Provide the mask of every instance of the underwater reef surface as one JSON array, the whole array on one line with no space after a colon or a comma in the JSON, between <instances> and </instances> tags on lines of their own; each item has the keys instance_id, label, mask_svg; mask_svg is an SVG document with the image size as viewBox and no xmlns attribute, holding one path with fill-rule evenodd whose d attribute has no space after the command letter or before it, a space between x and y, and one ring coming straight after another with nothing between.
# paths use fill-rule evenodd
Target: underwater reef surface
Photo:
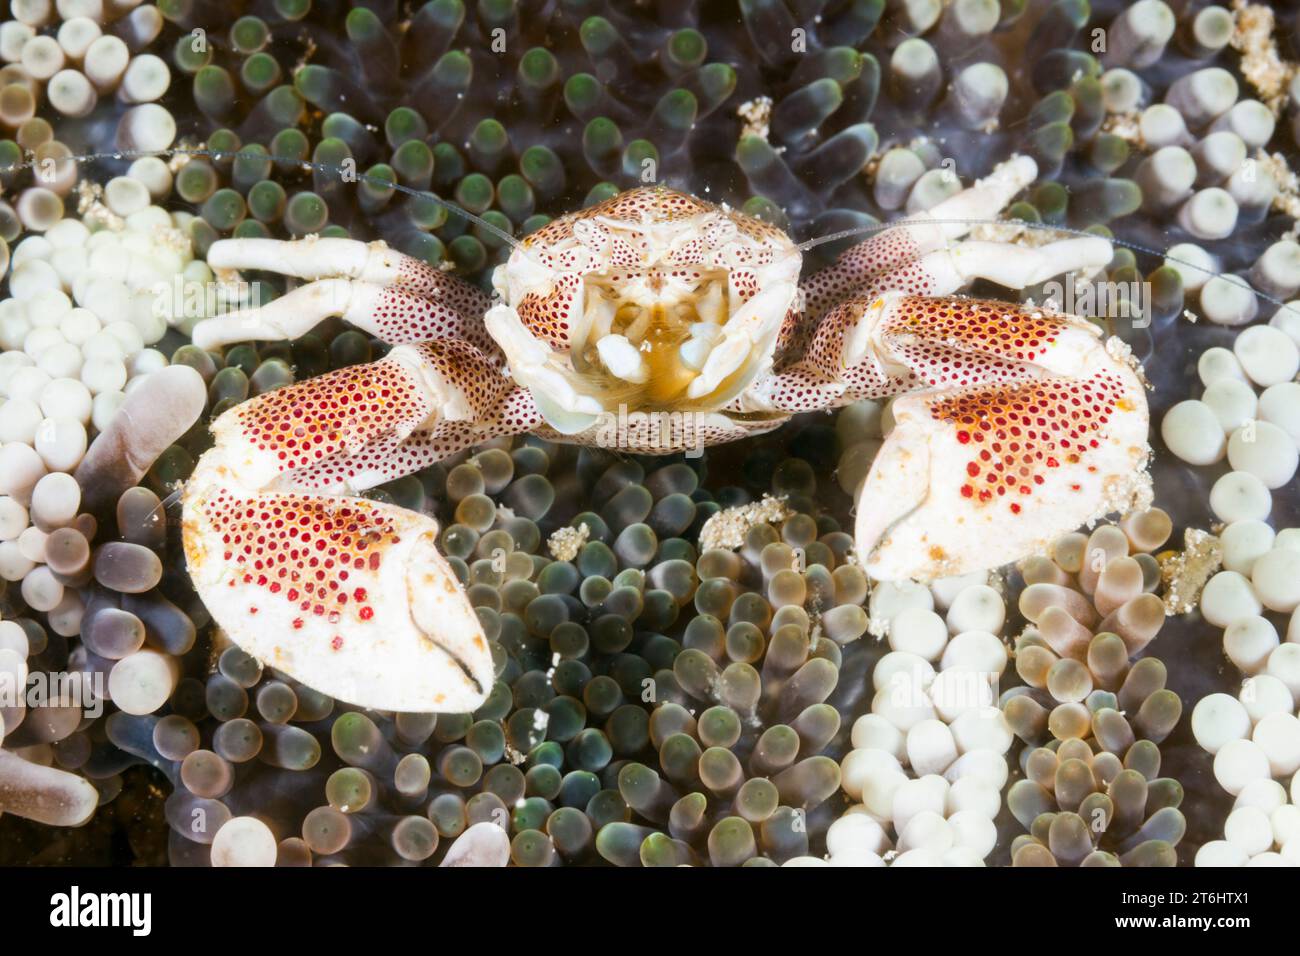
<instances>
[{"instance_id":1,"label":"underwater reef surface","mask_svg":"<svg viewBox=\"0 0 1300 956\"><path fill-rule=\"evenodd\" d=\"M872 672L893 647L870 624L887 613L849 557L854 475L865 474L873 409L805 415L775 433L687 458L643 458L524 439L497 441L369 494L430 514L492 642L498 684L477 713L422 718L355 711L293 682L222 642L187 578L172 494L210 443L206 424L248 396L383 355L384 345L332 319L295 342L242 344L211 354L188 343L194 322L230 302L183 290L216 286L202 258L217 238L331 235L377 239L487 287L509 248L495 230L521 236L554 217L648 182L668 185L770 220L800 242L926 210L1017 152L1035 157L1040 177L1007 212L1025 223L1097 232L1124 242L1100 280L1139 298L1140 317L1103 323L1134 349L1151 384L1154 504L1171 518L1166 540L1129 542L1113 587L1139 564L1139 593L1169 595L1153 566L1198 530L1223 532L1223 573L1210 606L1170 615L1135 655L1131 693L1105 664L1113 641L1050 684L1023 593L1054 582L1092 601L1097 584L1060 556L991 580L1007 611L992 629L1016 655L1002 677L1009 749L988 865L1083 859L1076 821L1105 796L1123 819L1104 849L1127 863L1191 864L1206 843L1263 847L1257 834L1222 841L1234 800L1249 780L1291 782L1284 742L1228 760L1190 718L1198 702L1263 673L1299 694L1287 655L1287 594L1251 577L1255 559L1278 550L1251 521L1283 532L1300 524L1300 500L1284 439L1251 456L1239 429L1256 418L1296 442L1291 366L1300 326L1282 305L1300 290L1300 248L1295 242L1296 9L1290 4L818 0L719 2L173 2L17 5L0 35L0 258L6 270L0 327L4 488L0 662L11 672L72 671L135 679L97 720L70 710L42 723L8 710L0 779L95 813L43 819L15 800L0 817L0 862L209 864L222 822L255 814L270 824L278 862L436 863L472 824L505 820L514 864L732 865L923 846L901 819L828 831L862 796L855 722L874 711ZM1136 732L1107 715L1090 724L1098 753L1053 752L1038 713L1077 699L1083 683L1092 713L1150 709ZM698 534L715 512L784 495L781 517L752 529L736 550L702 548ZM1042 768L1069 759L1094 767L1124 760L1123 786L1103 796ZM143 439L126 432L121 408L145 409L184 394ZM283 279L260 273L231 302L279 295ZM561 528L587 529L574 555L561 559L549 542ZM1043 301L1051 291L978 285L973 293ZM159 316L143 279L182 289ZM808 252L809 270L855 241L846 237ZM988 235L1037 242L1034 230L991 226ZM1133 831L1166 845L1134 855ZM77 279L140 276L125 289ZM64 769L94 789L78 788L40 769ZM928 609L943 614L956 595L935 592ZM1267 624L1228 640L1243 616ZM470 223L434 197L479 216Z\"/></svg>"}]
</instances>

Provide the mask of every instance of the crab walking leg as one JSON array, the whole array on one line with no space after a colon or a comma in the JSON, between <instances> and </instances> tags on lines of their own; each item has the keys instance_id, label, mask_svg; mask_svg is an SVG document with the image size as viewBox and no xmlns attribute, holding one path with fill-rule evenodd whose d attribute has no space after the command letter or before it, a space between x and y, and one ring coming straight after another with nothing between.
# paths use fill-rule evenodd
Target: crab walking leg
<instances>
[{"instance_id":1,"label":"crab walking leg","mask_svg":"<svg viewBox=\"0 0 1300 956\"><path fill-rule=\"evenodd\" d=\"M240 341L297 338L324 319L336 315L353 325L391 344L413 343L435 338L463 338L494 359L498 350L481 322L490 301L482 292L457 278L390 249L381 242L367 244L354 240L330 238L287 241L256 239L223 240L213 244L207 260L214 269L236 268L276 271L314 280L265 305L198 322L193 333L194 343L208 349Z\"/></svg>"},{"instance_id":2,"label":"crab walking leg","mask_svg":"<svg viewBox=\"0 0 1300 956\"><path fill-rule=\"evenodd\" d=\"M1110 263L1114 254L1110 241L1101 237L1076 237L1033 247L986 241L967 241L928 253L918 261L930 281L926 294L940 296L955 293L977 279L988 280L1010 289L1020 290L1068 273L1096 271ZM887 283L891 276L887 273L872 286Z\"/></svg>"},{"instance_id":3,"label":"crab walking leg","mask_svg":"<svg viewBox=\"0 0 1300 956\"><path fill-rule=\"evenodd\" d=\"M875 323L874 317L887 302L906 294L936 297L952 294L979 278L1019 290L1061 274L1097 269L1107 264L1114 255L1109 241L1100 237L1081 237L1033 247L976 241L963 242L925 255L870 279L858 294L835 305L821 318L799 360L785 365L758 390L769 395L775 407L791 411L810 411L864 398L886 398L915 385L914 376L883 367L865 347Z\"/></svg>"},{"instance_id":4,"label":"crab walking leg","mask_svg":"<svg viewBox=\"0 0 1300 956\"><path fill-rule=\"evenodd\" d=\"M280 273L304 279L349 278L443 302L456 311L469 316L482 316L489 304L488 297L478 289L450 274L391 248L381 241L366 243L354 239L316 237L294 240L243 238L216 241L209 250L206 262L215 270L254 270Z\"/></svg>"},{"instance_id":5,"label":"crab walking leg","mask_svg":"<svg viewBox=\"0 0 1300 956\"><path fill-rule=\"evenodd\" d=\"M497 362L500 352L482 324L481 314L462 314L443 302L423 298L400 289L383 287L366 281L342 278L316 280L294 289L264 305L235 311L197 323L192 334L193 343L208 350L242 341L294 339L304 335L326 318L338 316L353 326L390 344L409 344L435 339L463 339Z\"/></svg>"},{"instance_id":6,"label":"crab walking leg","mask_svg":"<svg viewBox=\"0 0 1300 956\"><path fill-rule=\"evenodd\" d=\"M856 548L869 574L880 579L931 579L1006 564L1046 547L1056 536L1115 511L1126 511L1145 490L1148 418L1144 388L1125 346L1116 339L1103 342L1095 329L1081 320L990 302L898 296L883 302L875 316L871 332L849 346L869 352L880 366L908 377L920 391L898 398L892 407L895 423L857 496Z\"/></svg>"},{"instance_id":7,"label":"crab walking leg","mask_svg":"<svg viewBox=\"0 0 1300 956\"><path fill-rule=\"evenodd\" d=\"M455 437L474 443L480 434L513 430L510 385L481 357L474 367L472 347L460 342L432 342L418 347L398 346L383 361L349 368L266 394L228 411L214 424L215 445L201 459L184 491L184 543L188 567L202 600L232 639L249 653L321 692L360 706L389 711L471 711L481 703L494 680L491 659L481 627L451 568L434 547L439 527L432 518L389 505L346 496L434 461L457 443L439 440L440 429L460 427Z\"/></svg>"},{"instance_id":8,"label":"crab walking leg","mask_svg":"<svg viewBox=\"0 0 1300 956\"><path fill-rule=\"evenodd\" d=\"M844 251L834 263L810 277L802 286L806 297L805 316L815 322L828 309L846 297L857 294L870 279L883 273L896 270L966 234L980 220L994 220L1017 194L1033 182L1037 174L1036 162L1026 156L1014 156L995 167L991 174L925 212L909 217L909 222L883 231ZM932 290L916 289L908 291L926 292Z\"/></svg>"},{"instance_id":9,"label":"crab walking leg","mask_svg":"<svg viewBox=\"0 0 1300 956\"><path fill-rule=\"evenodd\" d=\"M1013 289L1022 289L1065 273L1099 268L1109 262L1113 255L1110 243L1099 236L1066 240L1035 248L988 242L966 242L925 255L913 265L924 281L907 283L891 272L879 277L860 295L832 309L817 326L805 359L833 380L862 361L873 323L865 316L882 307L886 299L897 299L902 292L939 298L957 292L976 279L985 279Z\"/></svg>"}]
</instances>

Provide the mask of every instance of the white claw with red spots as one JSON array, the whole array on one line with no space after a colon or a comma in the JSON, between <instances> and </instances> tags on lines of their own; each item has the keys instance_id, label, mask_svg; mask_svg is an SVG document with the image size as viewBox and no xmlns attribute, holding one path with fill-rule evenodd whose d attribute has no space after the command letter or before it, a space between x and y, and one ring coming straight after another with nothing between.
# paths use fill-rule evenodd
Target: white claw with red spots
<instances>
[{"instance_id":1,"label":"white claw with red spots","mask_svg":"<svg viewBox=\"0 0 1300 956\"><path fill-rule=\"evenodd\" d=\"M1119 340L1102 341L1095 327L1072 317L993 302L901 296L884 301L874 332L884 364L899 371L902 395L892 405L894 423L858 495L855 536L859 557L873 578L929 580L1002 565L1043 550L1060 535L1116 511L1125 513L1145 491L1148 419L1144 385Z\"/></svg>"},{"instance_id":2,"label":"white claw with red spots","mask_svg":"<svg viewBox=\"0 0 1300 956\"><path fill-rule=\"evenodd\" d=\"M381 362L351 367L265 394L226 412L213 426L215 445L201 459L185 488L183 534L188 568L203 602L232 639L249 654L321 692L355 705L386 711L469 712L481 703L493 682L491 658L481 626L450 566L435 548L439 525L428 516L349 495L427 466L443 455L495 435L493 411L509 384L485 362L475 375L466 343L451 341L397 347Z\"/></svg>"},{"instance_id":3,"label":"white claw with red spots","mask_svg":"<svg viewBox=\"0 0 1300 956\"><path fill-rule=\"evenodd\" d=\"M386 504L357 499L284 493L244 495L214 485L207 494L186 494L185 545L188 568L202 600L230 637L249 654L312 688L351 704L389 712L470 712L483 702L494 678L491 657L478 620L450 566L434 547L439 526L431 518Z\"/></svg>"}]
</instances>

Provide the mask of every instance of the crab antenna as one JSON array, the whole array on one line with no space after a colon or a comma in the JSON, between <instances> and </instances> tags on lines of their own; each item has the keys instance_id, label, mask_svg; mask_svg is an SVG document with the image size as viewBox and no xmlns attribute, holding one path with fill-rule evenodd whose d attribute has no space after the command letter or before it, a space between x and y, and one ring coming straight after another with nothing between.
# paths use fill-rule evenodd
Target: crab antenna
<instances>
[{"instance_id":1,"label":"crab antenna","mask_svg":"<svg viewBox=\"0 0 1300 956\"><path fill-rule=\"evenodd\" d=\"M1093 237L1097 235L1082 229L1017 220L974 218L905 218L887 222L871 224L839 231L810 239L795 245L793 251L803 252L824 244L846 238L871 235L898 227L933 225L1003 225L1081 237ZM1262 300L1289 311L1300 313L1300 311L1278 298L1253 288L1247 283L1234 276L1222 274L1193 262L1174 257L1148 246L1114 237L1107 237L1112 244L1140 253L1160 258L1246 290Z\"/></svg>"},{"instance_id":2,"label":"crab antenna","mask_svg":"<svg viewBox=\"0 0 1300 956\"><path fill-rule=\"evenodd\" d=\"M153 157L168 158L179 155L204 158L269 160L273 163L338 174L345 181L361 181L431 201L495 236L512 248L532 258L532 251L513 235L475 214L427 190L422 191L369 174L346 170L342 166L282 156L196 148L174 147L160 150L118 150L111 152L81 154L58 158L53 161L78 164L101 160L121 160ZM791 251L801 253L836 240L870 235L902 226L917 225L1003 225L1083 237L1096 236L1086 230L1025 221L984 218L941 218L925 217L903 219L851 228L806 240L793 246ZM1157 249L1111 236L1113 244L1133 251L1160 258L1244 289L1264 301L1289 311L1300 312L1278 298L1257 290L1234 276L1225 275L1192 262L1173 257ZM0 173L6 174L34 168L38 161L34 159L0 168Z\"/></svg>"},{"instance_id":3,"label":"crab antenna","mask_svg":"<svg viewBox=\"0 0 1300 956\"><path fill-rule=\"evenodd\" d=\"M179 504L183 495L183 487L179 487L160 500L158 505L151 509L146 518L152 518L160 514L164 515L168 512L175 506Z\"/></svg>"}]
</instances>

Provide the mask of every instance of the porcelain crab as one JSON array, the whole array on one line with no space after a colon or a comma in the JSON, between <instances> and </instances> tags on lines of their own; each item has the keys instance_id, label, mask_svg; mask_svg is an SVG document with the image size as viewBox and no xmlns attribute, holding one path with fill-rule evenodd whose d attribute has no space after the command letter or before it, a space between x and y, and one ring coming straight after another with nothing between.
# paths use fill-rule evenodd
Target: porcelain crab
<instances>
[{"instance_id":1,"label":"porcelain crab","mask_svg":"<svg viewBox=\"0 0 1300 956\"><path fill-rule=\"evenodd\" d=\"M217 270L271 270L310 280L264 306L200 322L192 337L204 349L247 340L296 338L334 314L394 347L381 361L336 371L261 395L225 413L213 424L214 442L183 491L187 564L203 600L233 640L254 656L326 694L385 711L471 711L494 682L489 648L463 589L435 545L438 527L430 517L357 495L493 437L531 432L554 441L612 445L629 452L661 454L743 438L776 428L795 414L831 409L861 399L892 399L893 426L857 495L857 558L875 579L936 578L1001 565L1036 552L1057 536L1127 505L1148 456L1148 415L1141 374L1123 346L1084 320L1048 310L955 295L975 278L1017 289L1111 261L1109 241L1080 236L1037 246L964 239L974 221L993 219L1037 175L1033 160L1017 156L922 216L851 246L829 267L801 279L801 250L782 230L736 211L663 187L638 188L551 222L522 240L494 275L494 296L380 244L333 238L223 240L211 246L208 263Z\"/></svg>"}]
</instances>

